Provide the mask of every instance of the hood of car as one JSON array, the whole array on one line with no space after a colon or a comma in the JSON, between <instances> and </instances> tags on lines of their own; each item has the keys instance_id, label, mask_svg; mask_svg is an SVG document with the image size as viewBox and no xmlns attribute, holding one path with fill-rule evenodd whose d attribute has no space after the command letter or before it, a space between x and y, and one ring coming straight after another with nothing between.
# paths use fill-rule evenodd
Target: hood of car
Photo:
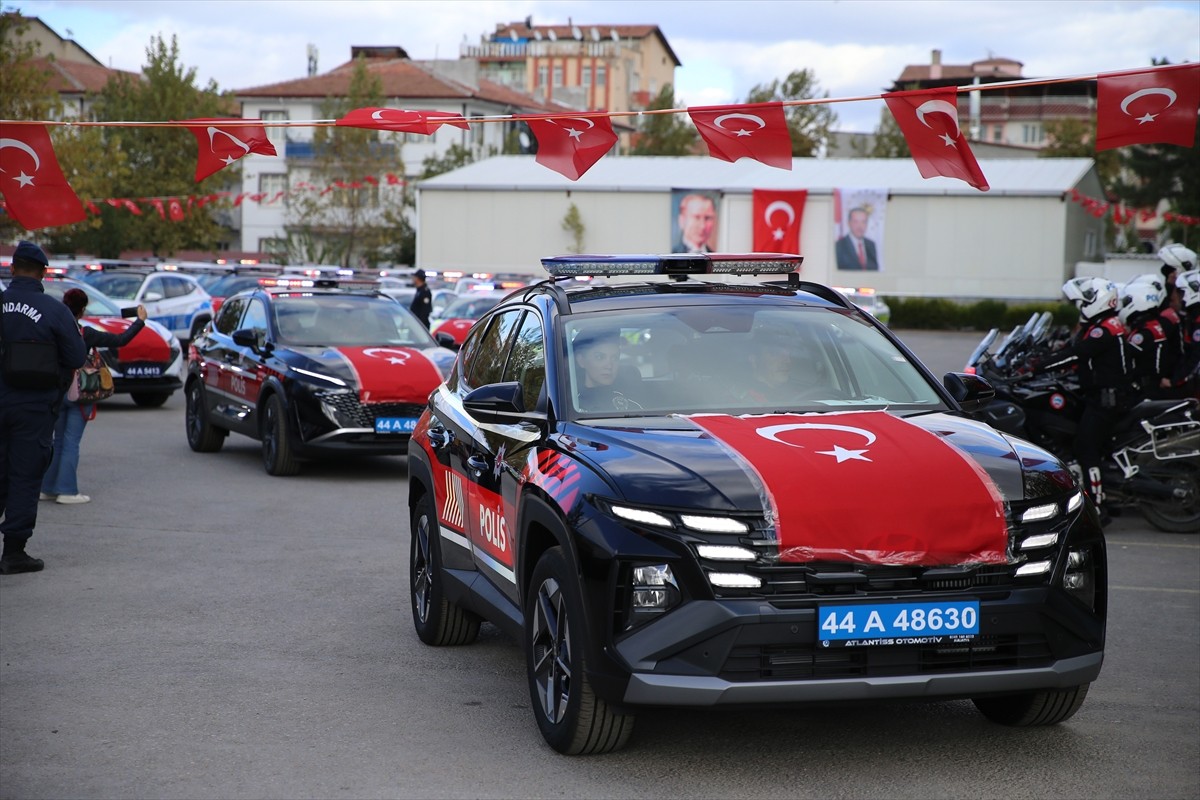
<instances>
[{"instance_id":1,"label":"hood of car","mask_svg":"<svg viewBox=\"0 0 1200 800\"><path fill-rule=\"evenodd\" d=\"M360 401L364 403L395 403L424 404L432 390L443 381L443 371L454 358L454 353L441 347L421 348L387 345L388 346L291 347L279 355L297 373L296 378L324 388L352 388L358 392Z\"/></svg>"},{"instance_id":2,"label":"hood of car","mask_svg":"<svg viewBox=\"0 0 1200 800\"><path fill-rule=\"evenodd\" d=\"M116 350L120 362L169 362L173 358L171 345L174 335L160 324L148 319L143 329L127 344ZM82 320L83 324L102 331L114 334L122 334L133 324L133 320L119 317L93 317L85 316Z\"/></svg>"},{"instance_id":3,"label":"hood of car","mask_svg":"<svg viewBox=\"0 0 1200 800\"><path fill-rule=\"evenodd\" d=\"M592 462L617 489L612 501L664 511L762 516L775 529L781 561L833 560L889 564L953 565L971 563L1005 563L1008 559L1008 503L1028 499L1030 490L1068 492L1072 482L1060 463L1011 441L983 424L939 413L904 418L881 411L858 411L842 413L735 416L712 414L673 418L659 427L577 426L560 443L574 455ZM1027 473L1042 474L1042 481L1027 479Z\"/></svg>"}]
</instances>

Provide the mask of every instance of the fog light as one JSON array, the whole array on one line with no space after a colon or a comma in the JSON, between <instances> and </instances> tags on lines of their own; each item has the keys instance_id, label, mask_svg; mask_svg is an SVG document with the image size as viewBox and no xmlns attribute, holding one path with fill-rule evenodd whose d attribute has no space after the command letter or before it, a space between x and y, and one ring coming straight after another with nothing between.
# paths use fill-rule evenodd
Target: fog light
<instances>
[{"instance_id":1,"label":"fog light","mask_svg":"<svg viewBox=\"0 0 1200 800\"><path fill-rule=\"evenodd\" d=\"M1088 582L1088 577L1085 573L1077 572L1069 572L1064 575L1063 584L1064 588L1074 591L1082 589L1086 587Z\"/></svg>"},{"instance_id":2,"label":"fog light","mask_svg":"<svg viewBox=\"0 0 1200 800\"><path fill-rule=\"evenodd\" d=\"M662 586L675 584L673 575L668 565L658 565L638 566L633 568L633 584L643 586Z\"/></svg>"},{"instance_id":3,"label":"fog light","mask_svg":"<svg viewBox=\"0 0 1200 800\"><path fill-rule=\"evenodd\" d=\"M1068 550L1067 565L1062 581L1063 588L1073 597L1094 611L1096 598L1095 567L1089 548L1072 548Z\"/></svg>"},{"instance_id":4,"label":"fog light","mask_svg":"<svg viewBox=\"0 0 1200 800\"><path fill-rule=\"evenodd\" d=\"M1073 570L1078 569L1088 563L1088 553L1084 550L1070 549L1068 556L1068 569Z\"/></svg>"},{"instance_id":5,"label":"fog light","mask_svg":"<svg viewBox=\"0 0 1200 800\"><path fill-rule=\"evenodd\" d=\"M680 603L681 597L677 582L669 565L658 564L656 565L634 565L630 572L630 591L628 603L625 609L626 630L631 629L661 615Z\"/></svg>"},{"instance_id":6,"label":"fog light","mask_svg":"<svg viewBox=\"0 0 1200 800\"><path fill-rule=\"evenodd\" d=\"M638 588L633 591L632 598L632 606L636 609L652 609L665 610L669 602L668 592L664 589Z\"/></svg>"}]
</instances>

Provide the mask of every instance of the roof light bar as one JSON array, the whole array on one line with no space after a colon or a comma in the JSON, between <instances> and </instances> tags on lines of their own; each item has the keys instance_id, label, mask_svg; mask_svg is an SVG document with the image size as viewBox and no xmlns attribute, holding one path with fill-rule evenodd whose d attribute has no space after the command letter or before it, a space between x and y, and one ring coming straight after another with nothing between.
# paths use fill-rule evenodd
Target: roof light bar
<instances>
[{"instance_id":1,"label":"roof light bar","mask_svg":"<svg viewBox=\"0 0 1200 800\"><path fill-rule=\"evenodd\" d=\"M588 255L548 257L541 260L542 265L552 277L647 275L733 274L747 275L791 273L800 269L804 257L794 254L770 253L747 253L740 254L607 255Z\"/></svg>"},{"instance_id":2,"label":"roof light bar","mask_svg":"<svg viewBox=\"0 0 1200 800\"><path fill-rule=\"evenodd\" d=\"M313 288L317 283L311 279L268 278L260 278L258 282L260 286L268 288L272 287L285 288Z\"/></svg>"}]
</instances>

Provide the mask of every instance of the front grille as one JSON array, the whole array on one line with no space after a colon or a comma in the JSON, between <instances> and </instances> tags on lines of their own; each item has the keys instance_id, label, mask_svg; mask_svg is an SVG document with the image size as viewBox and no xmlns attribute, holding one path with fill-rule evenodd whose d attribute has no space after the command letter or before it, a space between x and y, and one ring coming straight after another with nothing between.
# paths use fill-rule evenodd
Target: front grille
<instances>
[{"instance_id":1,"label":"front grille","mask_svg":"<svg viewBox=\"0 0 1200 800\"><path fill-rule=\"evenodd\" d=\"M324 392L317 395L320 400L335 410L339 417L341 427L374 429L376 418L409 417L419 417L425 409L425 405L398 403L373 403L365 404L360 402L356 393L348 392Z\"/></svg>"},{"instance_id":2,"label":"front grille","mask_svg":"<svg viewBox=\"0 0 1200 800\"><path fill-rule=\"evenodd\" d=\"M1012 567L1005 565L992 565L947 569L913 566L860 565L847 563L829 564L814 562L802 564L753 564L745 568L746 573L760 578L764 584L752 594L769 599L828 597L865 597L900 593L969 591L1012 584ZM715 589L719 597L746 596L746 591Z\"/></svg>"},{"instance_id":3,"label":"front grille","mask_svg":"<svg viewBox=\"0 0 1200 800\"><path fill-rule=\"evenodd\" d=\"M968 643L938 645L849 647L826 648L819 645L756 645L733 647L719 673L720 678L733 682L899 676L921 674L976 672L995 670L1033 668L1050 664L1052 657L1045 636L1038 633L997 636L980 636Z\"/></svg>"}]
</instances>

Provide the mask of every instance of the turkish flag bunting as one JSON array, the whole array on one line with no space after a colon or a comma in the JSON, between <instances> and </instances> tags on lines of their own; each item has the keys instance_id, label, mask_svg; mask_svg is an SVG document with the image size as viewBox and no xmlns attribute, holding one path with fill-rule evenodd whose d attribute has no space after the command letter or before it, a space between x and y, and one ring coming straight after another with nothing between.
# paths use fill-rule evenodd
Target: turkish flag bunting
<instances>
[{"instance_id":1,"label":"turkish flag bunting","mask_svg":"<svg viewBox=\"0 0 1200 800\"><path fill-rule=\"evenodd\" d=\"M884 93L883 98L903 134L922 177L926 178L941 176L959 179L982 191L988 190L989 186L960 128L957 111L957 90L952 88Z\"/></svg>"},{"instance_id":2,"label":"turkish flag bunting","mask_svg":"<svg viewBox=\"0 0 1200 800\"><path fill-rule=\"evenodd\" d=\"M26 125L0 124L0 192L6 200L7 213L23 227L29 230L74 223L86 219L86 213L81 202L67 181L57 161L49 135L44 125Z\"/></svg>"},{"instance_id":3,"label":"turkish flag bunting","mask_svg":"<svg viewBox=\"0 0 1200 800\"><path fill-rule=\"evenodd\" d=\"M577 180L606 154L618 140L609 117L581 115L568 117L538 117L524 116L518 117L528 124L538 143L536 162L573 180Z\"/></svg>"},{"instance_id":4,"label":"turkish flag bunting","mask_svg":"<svg viewBox=\"0 0 1200 800\"><path fill-rule=\"evenodd\" d=\"M149 198L147 199L143 199L143 202L149 202L154 207L160 218L164 219L166 218L164 206L162 199L158 198Z\"/></svg>"},{"instance_id":5,"label":"turkish flag bunting","mask_svg":"<svg viewBox=\"0 0 1200 800\"><path fill-rule=\"evenodd\" d=\"M198 145L198 157L195 180L199 182L250 153L276 157L277 152L267 137L265 129L262 125L229 125L228 119L192 119L183 121L190 124L186 126L196 138ZM262 120L247 120L251 122Z\"/></svg>"},{"instance_id":6,"label":"turkish flag bunting","mask_svg":"<svg viewBox=\"0 0 1200 800\"><path fill-rule=\"evenodd\" d=\"M753 221L753 250L759 252L799 253L801 223L808 190L777 191L754 189L752 195Z\"/></svg>"},{"instance_id":7,"label":"turkish flag bunting","mask_svg":"<svg viewBox=\"0 0 1200 800\"><path fill-rule=\"evenodd\" d=\"M1008 537L1003 497L991 478L976 462L931 431L885 412L862 412L749 416L697 415L686 418L737 454L764 487L782 562L845 561L878 564L951 565L1007 562ZM937 491L930 491L928 478L937 475Z\"/></svg>"},{"instance_id":8,"label":"turkish flag bunting","mask_svg":"<svg viewBox=\"0 0 1200 800\"><path fill-rule=\"evenodd\" d=\"M419 111L389 108L370 107L352 110L336 122L336 126L342 126L431 135L444 123L464 130L469 130L469 124L461 115L438 111Z\"/></svg>"},{"instance_id":9,"label":"turkish flag bunting","mask_svg":"<svg viewBox=\"0 0 1200 800\"><path fill-rule=\"evenodd\" d=\"M792 143L782 104L778 102L766 103L701 107L688 107L688 113L707 146L712 157L731 162L744 158L754 159L770 166L788 170L792 170Z\"/></svg>"},{"instance_id":10,"label":"turkish flag bunting","mask_svg":"<svg viewBox=\"0 0 1200 800\"><path fill-rule=\"evenodd\" d=\"M168 214L172 222L179 222L183 220L185 215L183 207L178 197L170 197L167 204Z\"/></svg>"},{"instance_id":11,"label":"turkish flag bunting","mask_svg":"<svg viewBox=\"0 0 1200 800\"><path fill-rule=\"evenodd\" d=\"M1194 144L1200 100L1200 64L1186 64L1146 70L1099 74L1098 81L1096 151L1136 144L1165 143L1188 147Z\"/></svg>"}]
</instances>

